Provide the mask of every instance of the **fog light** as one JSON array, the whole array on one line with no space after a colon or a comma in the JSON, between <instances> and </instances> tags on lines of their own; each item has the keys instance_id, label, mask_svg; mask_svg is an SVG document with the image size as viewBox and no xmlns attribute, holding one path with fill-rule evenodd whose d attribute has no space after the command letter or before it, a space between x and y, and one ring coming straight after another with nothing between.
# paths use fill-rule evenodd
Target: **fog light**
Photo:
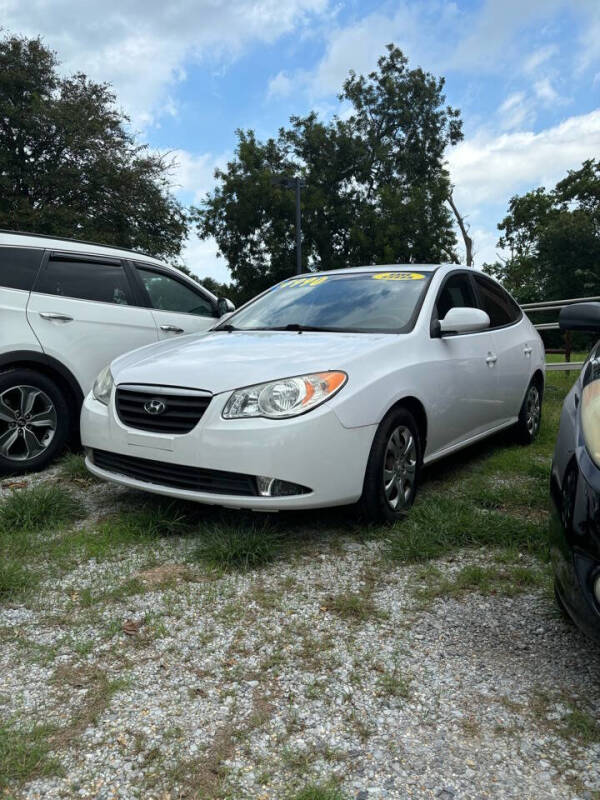
<instances>
[{"instance_id":1,"label":"fog light","mask_svg":"<svg viewBox=\"0 0 600 800\"><path fill-rule=\"evenodd\" d=\"M594 581L593 588L596 600L600 605L600 574L598 574Z\"/></svg>"},{"instance_id":2,"label":"fog light","mask_svg":"<svg viewBox=\"0 0 600 800\"><path fill-rule=\"evenodd\" d=\"M259 495L265 497L273 497L290 496L308 493L311 491L309 488L293 483L266 476L257 476L257 486Z\"/></svg>"}]
</instances>

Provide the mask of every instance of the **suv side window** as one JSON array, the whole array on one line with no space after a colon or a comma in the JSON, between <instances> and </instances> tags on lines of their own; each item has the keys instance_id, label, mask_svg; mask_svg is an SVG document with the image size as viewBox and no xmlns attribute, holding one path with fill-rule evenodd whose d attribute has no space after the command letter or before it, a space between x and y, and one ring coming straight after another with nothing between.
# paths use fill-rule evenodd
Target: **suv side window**
<instances>
[{"instance_id":1,"label":"suv side window","mask_svg":"<svg viewBox=\"0 0 600 800\"><path fill-rule=\"evenodd\" d=\"M438 320L442 320L450 309L456 307L477 307L477 303L469 275L462 273L457 273L447 278L439 295L436 304L436 314Z\"/></svg>"},{"instance_id":2,"label":"suv side window","mask_svg":"<svg viewBox=\"0 0 600 800\"><path fill-rule=\"evenodd\" d=\"M122 263L116 260L86 260L84 256L74 257L57 254L51 255L35 286L35 292L77 299L123 305L133 305L134 303Z\"/></svg>"},{"instance_id":3,"label":"suv side window","mask_svg":"<svg viewBox=\"0 0 600 800\"><path fill-rule=\"evenodd\" d=\"M164 273L136 265L137 272L149 296L152 308L159 310L169 311L211 317L215 317L215 309L209 299L182 282Z\"/></svg>"},{"instance_id":4,"label":"suv side window","mask_svg":"<svg viewBox=\"0 0 600 800\"><path fill-rule=\"evenodd\" d=\"M40 266L44 251L40 249L35 249L20 247L2 247L0 249L0 287L30 291Z\"/></svg>"},{"instance_id":5,"label":"suv side window","mask_svg":"<svg viewBox=\"0 0 600 800\"><path fill-rule=\"evenodd\" d=\"M522 314L520 307L513 300L499 285L479 275L474 275L480 296L482 309L487 313L490 318L490 327L501 327L517 321L521 318Z\"/></svg>"}]
</instances>

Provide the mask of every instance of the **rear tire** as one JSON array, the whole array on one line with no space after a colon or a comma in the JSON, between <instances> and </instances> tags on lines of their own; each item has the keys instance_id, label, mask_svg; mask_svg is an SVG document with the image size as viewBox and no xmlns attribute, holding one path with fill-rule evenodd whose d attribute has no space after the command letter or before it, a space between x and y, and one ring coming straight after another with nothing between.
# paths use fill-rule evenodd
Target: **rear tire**
<instances>
[{"instance_id":1,"label":"rear tire","mask_svg":"<svg viewBox=\"0 0 600 800\"><path fill-rule=\"evenodd\" d=\"M359 505L361 512L371 522L395 522L404 518L413 504L416 495L420 474L422 459L422 446L418 427L412 414L406 408L398 407L390 411L381 422L374 437L365 474L362 496Z\"/></svg>"},{"instance_id":2,"label":"rear tire","mask_svg":"<svg viewBox=\"0 0 600 800\"><path fill-rule=\"evenodd\" d=\"M67 439L71 425L71 417L67 402L62 392L52 380L43 374L27 368L17 368L0 373L0 475L17 474L44 469L61 451Z\"/></svg>"},{"instance_id":3,"label":"rear tire","mask_svg":"<svg viewBox=\"0 0 600 800\"><path fill-rule=\"evenodd\" d=\"M559 611L562 618L571 625L574 625L573 620L570 615L563 601L558 587L557 581L555 578L554 585L554 594L556 603Z\"/></svg>"},{"instance_id":4,"label":"rear tire","mask_svg":"<svg viewBox=\"0 0 600 800\"><path fill-rule=\"evenodd\" d=\"M528 445L532 443L538 435L541 423L542 407L542 393L538 382L533 378L529 385L522 405L519 414L516 430L517 439L521 444Z\"/></svg>"}]
</instances>

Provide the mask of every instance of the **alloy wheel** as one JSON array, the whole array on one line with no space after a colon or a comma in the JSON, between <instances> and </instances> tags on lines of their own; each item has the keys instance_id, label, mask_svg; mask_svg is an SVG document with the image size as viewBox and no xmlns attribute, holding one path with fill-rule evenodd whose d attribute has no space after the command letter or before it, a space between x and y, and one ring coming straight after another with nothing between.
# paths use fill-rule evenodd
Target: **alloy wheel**
<instances>
[{"instance_id":1,"label":"alloy wheel","mask_svg":"<svg viewBox=\"0 0 600 800\"><path fill-rule=\"evenodd\" d=\"M385 451L383 463L383 481L385 497L390 508L394 511L400 511L410 507L414 492L417 464L417 449L414 437L407 426L399 426L394 429L389 436Z\"/></svg>"},{"instance_id":2,"label":"alloy wheel","mask_svg":"<svg viewBox=\"0 0 600 800\"><path fill-rule=\"evenodd\" d=\"M32 460L41 455L50 445L55 435L57 427L57 413L53 402L49 396L39 388L28 385L16 385L0 393L0 456L10 461L20 462Z\"/></svg>"},{"instance_id":3,"label":"alloy wheel","mask_svg":"<svg viewBox=\"0 0 600 800\"><path fill-rule=\"evenodd\" d=\"M539 390L533 383L529 389L526 400L526 425L529 435L533 437L539 428L541 415L541 403Z\"/></svg>"}]
</instances>

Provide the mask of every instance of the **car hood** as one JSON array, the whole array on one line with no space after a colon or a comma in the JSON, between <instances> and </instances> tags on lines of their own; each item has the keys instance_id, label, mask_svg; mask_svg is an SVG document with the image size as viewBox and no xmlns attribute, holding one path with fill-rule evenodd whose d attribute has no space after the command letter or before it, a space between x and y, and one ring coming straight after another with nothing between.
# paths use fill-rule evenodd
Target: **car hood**
<instances>
[{"instance_id":1,"label":"car hood","mask_svg":"<svg viewBox=\"0 0 600 800\"><path fill-rule=\"evenodd\" d=\"M217 394L237 388L290 376L335 369L347 370L354 361L364 358L365 354L390 340L390 334L365 334L318 332L261 331L229 332L218 331L161 342L131 352L115 360L110 366L116 383L152 384L194 388Z\"/></svg>"}]
</instances>

